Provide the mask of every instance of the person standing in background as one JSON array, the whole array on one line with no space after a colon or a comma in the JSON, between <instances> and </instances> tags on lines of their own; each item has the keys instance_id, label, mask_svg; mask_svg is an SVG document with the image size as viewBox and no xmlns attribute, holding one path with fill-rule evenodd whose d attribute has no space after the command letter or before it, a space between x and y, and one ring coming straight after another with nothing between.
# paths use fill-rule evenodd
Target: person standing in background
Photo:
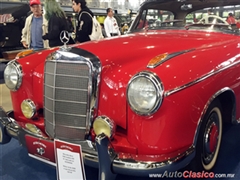
<instances>
[{"instance_id":1,"label":"person standing in background","mask_svg":"<svg viewBox=\"0 0 240 180\"><path fill-rule=\"evenodd\" d=\"M237 22L235 18L234 17L233 13L229 13L226 21L230 24L236 24Z\"/></svg>"},{"instance_id":2,"label":"person standing in background","mask_svg":"<svg viewBox=\"0 0 240 180\"><path fill-rule=\"evenodd\" d=\"M109 37L121 35L118 24L115 18L113 17L114 13L112 9L113 8L107 8L107 16L104 21L104 27L107 37Z\"/></svg>"},{"instance_id":3,"label":"person standing in background","mask_svg":"<svg viewBox=\"0 0 240 180\"><path fill-rule=\"evenodd\" d=\"M78 43L82 43L87 41L91 41L90 40L89 34L90 36L92 34L92 30L93 22L92 18L94 15L86 5L86 1L84 0L72 0L72 7L74 11L74 12L78 13L78 18L77 16L78 23L76 29L76 42ZM88 13L83 13L86 12Z\"/></svg>"},{"instance_id":4,"label":"person standing in background","mask_svg":"<svg viewBox=\"0 0 240 180\"><path fill-rule=\"evenodd\" d=\"M45 17L48 21L48 33L42 36L43 39L45 40L49 40L49 46L52 47L59 46L63 45L63 42L61 42L60 37L60 33L64 30L69 31L69 29L67 19L65 12L61 9L60 5L55 1L57 0L45 0L44 6L45 10Z\"/></svg>"},{"instance_id":5,"label":"person standing in background","mask_svg":"<svg viewBox=\"0 0 240 180\"><path fill-rule=\"evenodd\" d=\"M48 42L49 41L43 41L42 36L46 34L47 32L47 26L48 22L47 21L44 17L42 13L42 9L40 0L30 0L30 8L32 12L32 14L27 17L26 20L24 28L22 30L21 42L25 48L30 48L35 50L49 47Z\"/></svg>"}]
</instances>

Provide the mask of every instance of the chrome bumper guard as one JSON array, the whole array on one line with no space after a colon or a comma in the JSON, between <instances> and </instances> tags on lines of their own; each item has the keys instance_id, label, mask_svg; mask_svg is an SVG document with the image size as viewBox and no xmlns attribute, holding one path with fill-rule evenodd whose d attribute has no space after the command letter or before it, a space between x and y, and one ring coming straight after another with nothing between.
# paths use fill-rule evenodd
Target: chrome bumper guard
<instances>
[{"instance_id":1,"label":"chrome bumper guard","mask_svg":"<svg viewBox=\"0 0 240 180\"><path fill-rule=\"evenodd\" d=\"M195 151L194 147L190 147L184 154L179 155L179 156L165 162L142 162L136 161L132 159L119 159L116 152L112 151L110 152L108 147L110 143L109 138L102 134L96 137L96 147L97 151L90 145L88 141L81 142L79 143L82 147L84 162L87 165L92 167L99 168L99 179L103 180L106 179L113 179L118 174L132 175L143 176L147 176L150 174L159 173L163 173L164 171L173 172L181 169L187 165L193 159L195 155ZM12 113L6 113L0 106L0 125L3 126L7 135L19 140L20 144L26 147L25 136L26 135L34 136L32 133L30 133L24 129L19 126L17 122L9 115Z\"/></svg>"},{"instance_id":2,"label":"chrome bumper guard","mask_svg":"<svg viewBox=\"0 0 240 180\"><path fill-rule=\"evenodd\" d=\"M9 116L9 113L7 113L2 109L4 108L0 107L0 125L2 129L2 141L4 141L4 138L8 137L10 138L12 137L17 139L18 138L18 134L19 130L20 127L16 121Z\"/></svg>"}]
</instances>

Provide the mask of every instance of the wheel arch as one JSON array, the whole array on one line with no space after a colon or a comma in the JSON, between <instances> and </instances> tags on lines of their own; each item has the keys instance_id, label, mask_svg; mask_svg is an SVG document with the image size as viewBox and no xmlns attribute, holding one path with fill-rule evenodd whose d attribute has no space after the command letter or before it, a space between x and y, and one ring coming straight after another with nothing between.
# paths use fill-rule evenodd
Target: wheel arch
<instances>
[{"instance_id":1,"label":"wheel arch","mask_svg":"<svg viewBox=\"0 0 240 180\"><path fill-rule=\"evenodd\" d=\"M200 129L202 125L203 120L207 112L207 111L213 102L218 100L220 102L222 111L222 118L223 122L233 123L233 124L237 123L236 118L236 100L234 92L232 89L226 87L216 92L208 101L204 107L203 112L202 110L201 116L198 122L193 141L193 146L196 147L197 142Z\"/></svg>"}]
</instances>

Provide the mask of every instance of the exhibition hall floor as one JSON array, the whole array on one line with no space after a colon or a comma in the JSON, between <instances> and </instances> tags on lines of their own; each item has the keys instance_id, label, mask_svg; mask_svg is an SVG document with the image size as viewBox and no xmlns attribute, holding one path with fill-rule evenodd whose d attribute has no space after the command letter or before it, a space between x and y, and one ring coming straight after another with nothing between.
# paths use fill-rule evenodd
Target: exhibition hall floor
<instances>
[{"instance_id":1,"label":"exhibition hall floor","mask_svg":"<svg viewBox=\"0 0 240 180\"><path fill-rule=\"evenodd\" d=\"M4 145L0 145L0 180L55 180L57 179L55 167L45 164L34 159L28 156L27 150L19 145L17 140L13 139L9 143ZM216 174L233 174L235 178L217 178L220 179L240 179L240 125L230 126L227 125L224 129L224 132L220 152L219 158L215 168L213 171ZM7 110L11 110L10 95L8 90L3 83L0 87L0 106L2 106ZM92 168L86 166L85 168L87 180L98 180L98 169ZM135 177L129 176L117 175L116 180L136 180L155 179L159 179L157 178L151 178L137 177L137 173ZM158 178L160 179L171 179L173 178ZM182 178L176 178L179 179L184 179Z\"/></svg>"}]
</instances>

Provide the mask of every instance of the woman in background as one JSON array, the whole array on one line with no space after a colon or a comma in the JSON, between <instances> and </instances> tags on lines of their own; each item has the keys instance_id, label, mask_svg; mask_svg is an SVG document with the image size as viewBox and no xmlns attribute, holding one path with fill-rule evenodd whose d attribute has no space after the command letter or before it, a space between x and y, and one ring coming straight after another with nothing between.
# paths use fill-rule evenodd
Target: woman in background
<instances>
[{"instance_id":1,"label":"woman in background","mask_svg":"<svg viewBox=\"0 0 240 180\"><path fill-rule=\"evenodd\" d=\"M68 23L66 18L67 18L65 13L60 6L56 1L57 0L45 0L44 6L45 10L45 17L48 21L48 33L42 37L44 40L48 39L49 41L49 45L50 47L59 46L63 45L63 44L60 39L60 33L64 30L70 31L69 30Z\"/></svg>"}]
</instances>

